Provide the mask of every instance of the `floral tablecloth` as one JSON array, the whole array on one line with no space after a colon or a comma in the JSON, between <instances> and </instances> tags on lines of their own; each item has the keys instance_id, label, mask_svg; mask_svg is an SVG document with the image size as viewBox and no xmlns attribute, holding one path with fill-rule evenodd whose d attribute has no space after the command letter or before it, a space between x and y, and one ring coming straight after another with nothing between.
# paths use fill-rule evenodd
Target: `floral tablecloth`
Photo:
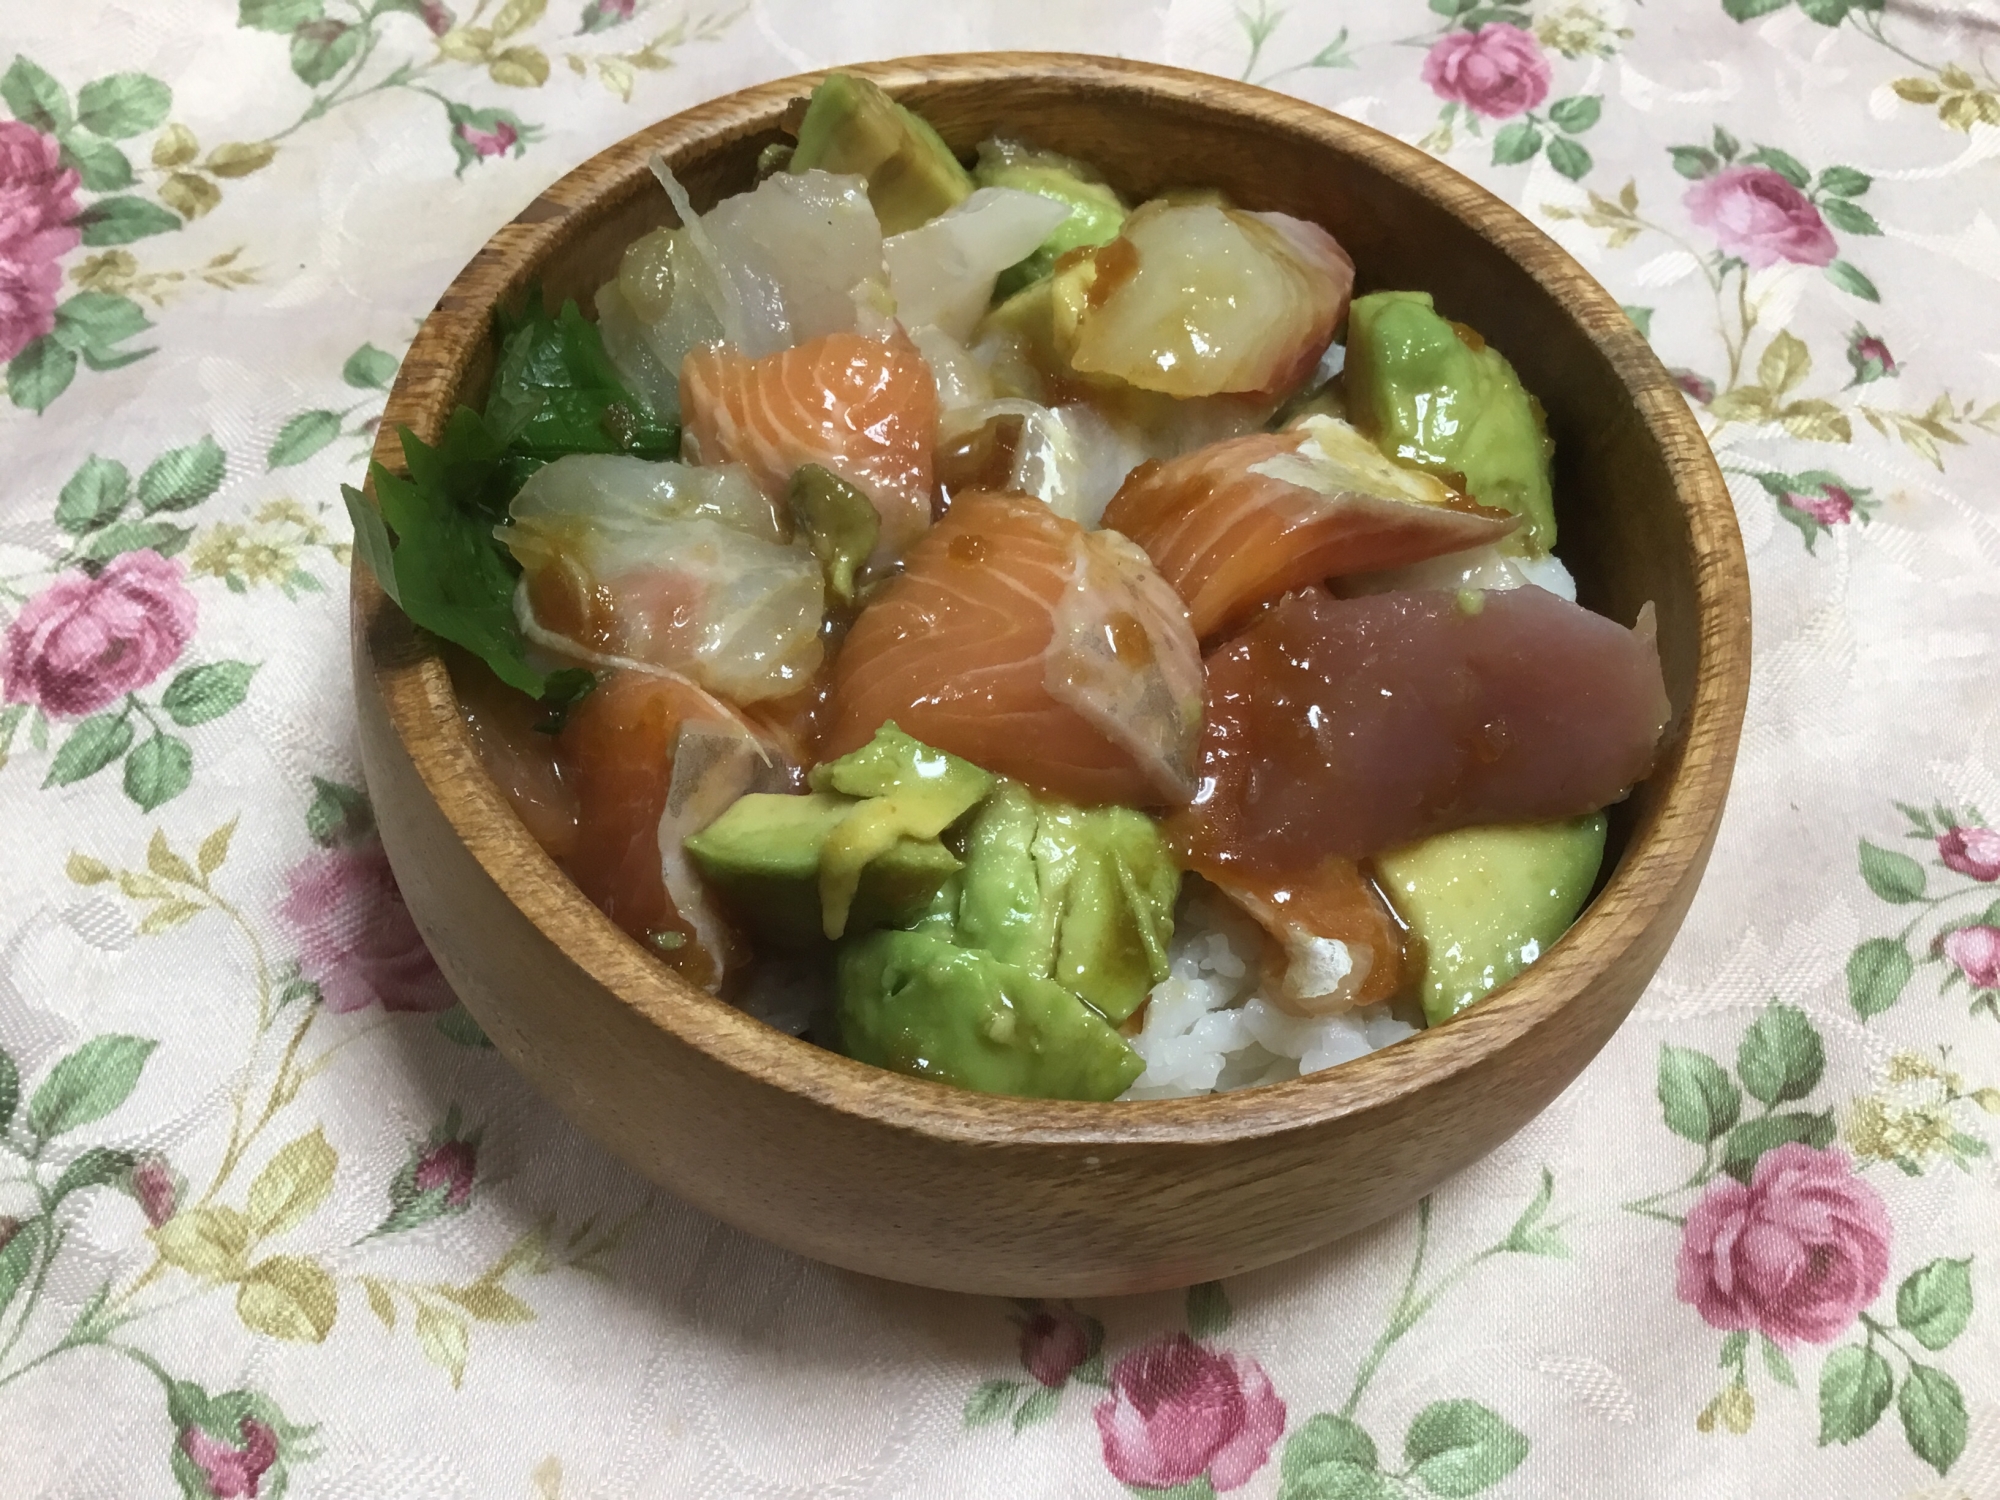
<instances>
[{"instance_id":1,"label":"floral tablecloth","mask_svg":"<svg viewBox=\"0 0 2000 1500\"><path fill-rule=\"evenodd\" d=\"M1417 1496L2000 1497L2000 830L2000 76L2000 5L1991 0L1380 0L983 0L959 5L736 0L0 0L0 593L5 613L0 751L0 1490L10 1497L641 1497L1237 1495L1322 1500ZM348 532L336 484L357 474L401 351L449 276L546 181L641 124L752 81L844 60L1006 45L1127 53L1268 83L1415 141L1521 206L1610 286L1675 371L1729 473L1756 584L1756 677L1735 791L1706 885L1655 984L1603 1057L1533 1126L1405 1217L1299 1262L1181 1294L1050 1306L917 1292L800 1261L707 1220L624 1172L523 1087L438 980L392 885L358 780L346 661Z\"/></svg>"}]
</instances>

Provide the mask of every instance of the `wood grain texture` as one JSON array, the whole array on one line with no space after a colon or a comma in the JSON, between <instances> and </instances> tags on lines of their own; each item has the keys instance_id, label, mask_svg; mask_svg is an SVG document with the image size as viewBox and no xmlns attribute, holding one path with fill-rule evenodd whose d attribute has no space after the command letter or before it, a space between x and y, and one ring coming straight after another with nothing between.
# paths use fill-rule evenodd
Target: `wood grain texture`
<instances>
[{"instance_id":1,"label":"wood grain texture","mask_svg":"<svg viewBox=\"0 0 2000 1500\"><path fill-rule=\"evenodd\" d=\"M444 661L357 564L352 585L354 668L365 768L389 856L423 935L455 989L511 1062L574 1120L636 1169L709 1213L802 1253L880 1276L959 1290L1025 1295L1098 1295L1161 1288L1242 1272L1320 1245L1401 1209L1523 1126L1586 1065L1635 1003L1684 917L1716 832L1736 751L1749 677L1749 588L1731 503L1704 439L1672 381L1610 296L1528 221L1450 169L1393 139L1299 101L1202 75L1100 58L1011 53L919 58L858 68L928 117L961 152L999 131L1089 159L1135 196L1178 184L1220 184L1248 208L1280 210L1322 222L1355 256L1360 289L1420 287L1499 347L1545 404L1555 441L1561 547L1589 605L1628 623L1652 600L1675 715L1658 772L1614 813L1611 872L1577 926L1521 978L1456 1022L1319 1076L1222 1097L1136 1104L1087 1104L986 1097L871 1069L784 1035L687 986L593 908L541 852L484 773L461 725ZM399 472L398 426L433 441L454 405L482 403L492 364L491 315L540 280L551 296L588 300L630 238L673 217L644 163L661 150L701 206L749 184L756 154L817 74L749 89L661 122L581 165L501 229L456 279L416 338L390 399L375 456Z\"/></svg>"}]
</instances>

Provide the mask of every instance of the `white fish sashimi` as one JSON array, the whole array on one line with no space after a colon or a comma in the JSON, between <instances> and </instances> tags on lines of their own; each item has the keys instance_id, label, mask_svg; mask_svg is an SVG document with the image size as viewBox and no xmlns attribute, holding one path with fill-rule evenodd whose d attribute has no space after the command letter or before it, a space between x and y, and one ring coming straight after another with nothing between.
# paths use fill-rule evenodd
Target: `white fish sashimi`
<instances>
[{"instance_id":1,"label":"white fish sashimi","mask_svg":"<svg viewBox=\"0 0 2000 1500\"><path fill-rule=\"evenodd\" d=\"M1565 566L1553 553L1531 558L1502 551L1501 544L1491 544L1429 559L1401 568L1348 576L1334 581L1335 591L1344 597L1428 589L1503 591L1534 585L1572 603L1576 602L1576 584Z\"/></svg>"},{"instance_id":2,"label":"white fish sashimi","mask_svg":"<svg viewBox=\"0 0 2000 1500\"><path fill-rule=\"evenodd\" d=\"M980 188L950 210L915 229L888 238L881 246L899 319L910 330L933 325L961 342L969 336L987 307L998 275L1034 251L1068 216L1069 208L1041 195L1003 188Z\"/></svg>"},{"instance_id":3,"label":"white fish sashimi","mask_svg":"<svg viewBox=\"0 0 2000 1500\"><path fill-rule=\"evenodd\" d=\"M755 359L830 333L855 329L884 279L882 234L862 177L816 171L773 174L751 190L722 200L707 215L697 215L682 185L657 154L651 164L682 221L680 236L701 274L676 266L675 294L692 296L703 304L721 339ZM643 317L650 311L634 302Z\"/></svg>"},{"instance_id":4,"label":"white fish sashimi","mask_svg":"<svg viewBox=\"0 0 2000 1500\"><path fill-rule=\"evenodd\" d=\"M1105 508L1131 470L1151 456L1141 438L1082 402L1053 408L1021 398L1004 398L959 406L947 411L940 429L941 446L1002 418L1019 418L1009 489L1043 500L1055 511L1091 530L1098 528Z\"/></svg>"},{"instance_id":5,"label":"white fish sashimi","mask_svg":"<svg viewBox=\"0 0 2000 1500\"><path fill-rule=\"evenodd\" d=\"M525 635L548 650L595 665L661 669L684 674L703 688L741 705L783 695L804 686L821 664L824 587L820 565L804 543L789 541L786 522L744 472L732 466L709 470L613 455L577 455L558 460L533 474L510 508L512 523L498 531L524 569L514 604Z\"/></svg>"},{"instance_id":6,"label":"white fish sashimi","mask_svg":"<svg viewBox=\"0 0 2000 1500\"><path fill-rule=\"evenodd\" d=\"M1298 385L1318 365L1346 308L1354 279L1352 263L1334 239L1315 225L1280 214L1253 214L1206 204L1173 204L1155 200L1129 217L1119 238L1055 278L1057 343L1077 372L1114 376L1140 388L1182 398L1232 393L1280 394Z\"/></svg>"},{"instance_id":7,"label":"white fish sashimi","mask_svg":"<svg viewBox=\"0 0 2000 1500\"><path fill-rule=\"evenodd\" d=\"M930 369L936 386L940 413L947 415L963 408L974 407L995 400L993 383L985 363L960 341L933 325L911 330L909 335Z\"/></svg>"}]
</instances>

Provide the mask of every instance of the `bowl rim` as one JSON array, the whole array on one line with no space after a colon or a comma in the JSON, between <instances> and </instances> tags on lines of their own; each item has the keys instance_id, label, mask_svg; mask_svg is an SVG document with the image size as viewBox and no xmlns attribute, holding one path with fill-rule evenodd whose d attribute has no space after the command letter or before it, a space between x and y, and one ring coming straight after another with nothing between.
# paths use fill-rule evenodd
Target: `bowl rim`
<instances>
[{"instance_id":1,"label":"bowl rim","mask_svg":"<svg viewBox=\"0 0 2000 1500\"><path fill-rule=\"evenodd\" d=\"M1142 95L1149 106L1199 115L1221 112L1287 130L1361 162L1464 222L1546 290L1612 363L1669 471L1686 516L1694 557L1698 659L1680 747L1665 767L1666 795L1633 830L1617 867L1570 930L1524 973L1462 1016L1327 1071L1230 1093L1151 1101L1065 1101L982 1094L873 1067L780 1031L682 980L594 906L536 843L486 772L465 731L440 645L390 609L399 650L383 653L376 636L389 602L357 552L350 577L354 629L371 637L365 659L396 735L452 829L516 910L599 987L686 1046L745 1079L892 1129L970 1145L1128 1146L1236 1142L1318 1128L1401 1100L1421 1087L1475 1067L1556 1018L1642 937L1704 862L1722 812L1748 696L1749 583L1730 493L1697 422L1664 366L1609 292L1521 212L1422 150L1317 105L1245 83L1153 63L1079 54L1005 51L917 56L794 75L720 95L634 133L578 164L499 229L453 279L411 344L379 425L374 458L402 474L399 427L435 442L474 351L489 337L492 308L533 279L565 216L640 177L655 150L675 165L770 125L832 70L868 76L894 95L936 84L1002 85L1056 77L1098 90Z\"/></svg>"}]
</instances>

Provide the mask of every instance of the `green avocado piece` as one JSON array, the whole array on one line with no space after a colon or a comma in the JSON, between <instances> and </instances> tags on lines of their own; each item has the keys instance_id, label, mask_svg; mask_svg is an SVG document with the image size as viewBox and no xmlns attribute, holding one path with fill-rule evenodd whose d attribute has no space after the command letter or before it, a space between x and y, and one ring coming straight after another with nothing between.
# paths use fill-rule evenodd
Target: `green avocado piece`
<instances>
[{"instance_id":1,"label":"green avocado piece","mask_svg":"<svg viewBox=\"0 0 2000 1500\"><path fill-rule=\"evenodd\" d=\"M1375 872L1386 895L1419 942L1423 955L1423 1004L1428 1024L1442 1024L1518 974L1567 930L1588 898L1603 858L1607 822L1602 812L1560 822L1468 828L1439 835L1375 857Z\"/></svg>"},{"instance_id":2,"label":"green avocado piece","mask_svg":"<svg viewBox=\"0 0 2000 1500\"><path fill-rule=\"evenodd\" d=\"M834 792L803 795L750 794L741 797L714 822L683 842L702 874L734 916L762 940L787 948L816 947L825 929L818 884L825 848L835 829L866 803ZM917 919L959 867L959 860L936 839L900 839L883 850L861 869L843 931L902 925Z\"/></svg>"},{"instance_id":3,"label":"green avocado piece","mask_svg":"<svg viewBox=\"0 0 2000 1500\"><path fill-rule=\"evenodd\" d=\"M986 1093L1080 1100L1108 1100L1119 1096L1143 1071L1144 1063L1106 1019L1059 985L979 951L963 948L926 933L884 931L844 943L837 960L837 1022L840 1050L861 1062Z\"/></svg>"},{"instance_id":4,"label":"green avocado piece","mask_svg":"<svg viewBox=\"0 0 2000 1500\"><path fill-rule=\"evenodd\" d=\"M813 768L808 781L814 792L835 792L865 800L831 830L823 846L818 875L824 931L831 939L844 933L864 869L904 840L932 841L981 801L994 786L995 777L971 763L923 744L892 723L884 723L870 742L847 755Z\"/></svg>"},{"instance_id":5,"label":"green avocado piece","mask_svg":"<svg viewBox=\"0 0 2000 1500\"><path fill-rule=\"evenodd\" d=\"M1008 188L1037 194L1070 207L1070 213L1032 254L1002 273L996 282L995 297L1004 298L1049 274L1056 259L1071 250L1101 246L1116 238L1129 212L1123 200L1082 161L1006 139L993 139L981 144L972 176L976 186Z\"/></svg>"},{"instance_id":6,"label":"green avocado piece","mask_svg":"<svg viewBox=\"0 0 2000 1500\"><path fill-rule=\"evenodd\" d=\"M786 170L799 173L812 169L862 175L885 236L911 230L956 205L974 190L971 177L932 127L917 114L892 100L877 84L838 71L829 75L813 92Z\"/></svg>"},{"instance_id":7,"label":"green avocado piece","mask_svg":"<svg viewBox=\"0 0 2000 1500\"><path fill-rule=\"evenodd\" d=\"M1041 821L1034 848L1045 886L1060 885L1062 892L1059 940L1051 977L1119 1024L1126 1020L1169 971L1167 955L1181 874L1152 818L1124 807L1050 808Z\"/></svg>"},{"instance_id":8,"label":"green avocado piece","mask_svg":"<svg viewBox=\"0 0 2000 1500\"><path fill-rule=\"evenodd\" d=\"M1115 807L1085 809L1036 797L1017 783L1002 780L966 830L953 941L1062 984L1118 1024L1135 1011L1153 985L1165 978L1180 874L1154 821L1135 810Z\"/></svg>"},{"instance_id":9,"label":"green avocado piece","mask_svg":"<svg viewBox=\"0 0 2000 1500\"><path fill-rule=\"evenodd\" d=\"M1446 478L1479 503L1519 514L1526 524L1503 544L1535 556L1548 552L1556 542L1550 471L1552 448L1538 406L1503 356L1474 333L1439 316L1428 293L1391 290L1355 299L1350 310L1344 383L1351 421L1394 458Z\"/></svg>"},{"instance_id":10,"label":"green avocado piece","mask_svg":"<svg viewBox=\"0 0 2000 1500\"><path fill-rule=\"evenodd\" d=\"M981 807L966 831L954 939L959 945L985 951L1001 961L1047 978L1053 963L1059 903L1047 900L1034 852L1036 833L1043 816L1038 800L1019 783L1003 779Z\"/></svg>"}]
</instances>

